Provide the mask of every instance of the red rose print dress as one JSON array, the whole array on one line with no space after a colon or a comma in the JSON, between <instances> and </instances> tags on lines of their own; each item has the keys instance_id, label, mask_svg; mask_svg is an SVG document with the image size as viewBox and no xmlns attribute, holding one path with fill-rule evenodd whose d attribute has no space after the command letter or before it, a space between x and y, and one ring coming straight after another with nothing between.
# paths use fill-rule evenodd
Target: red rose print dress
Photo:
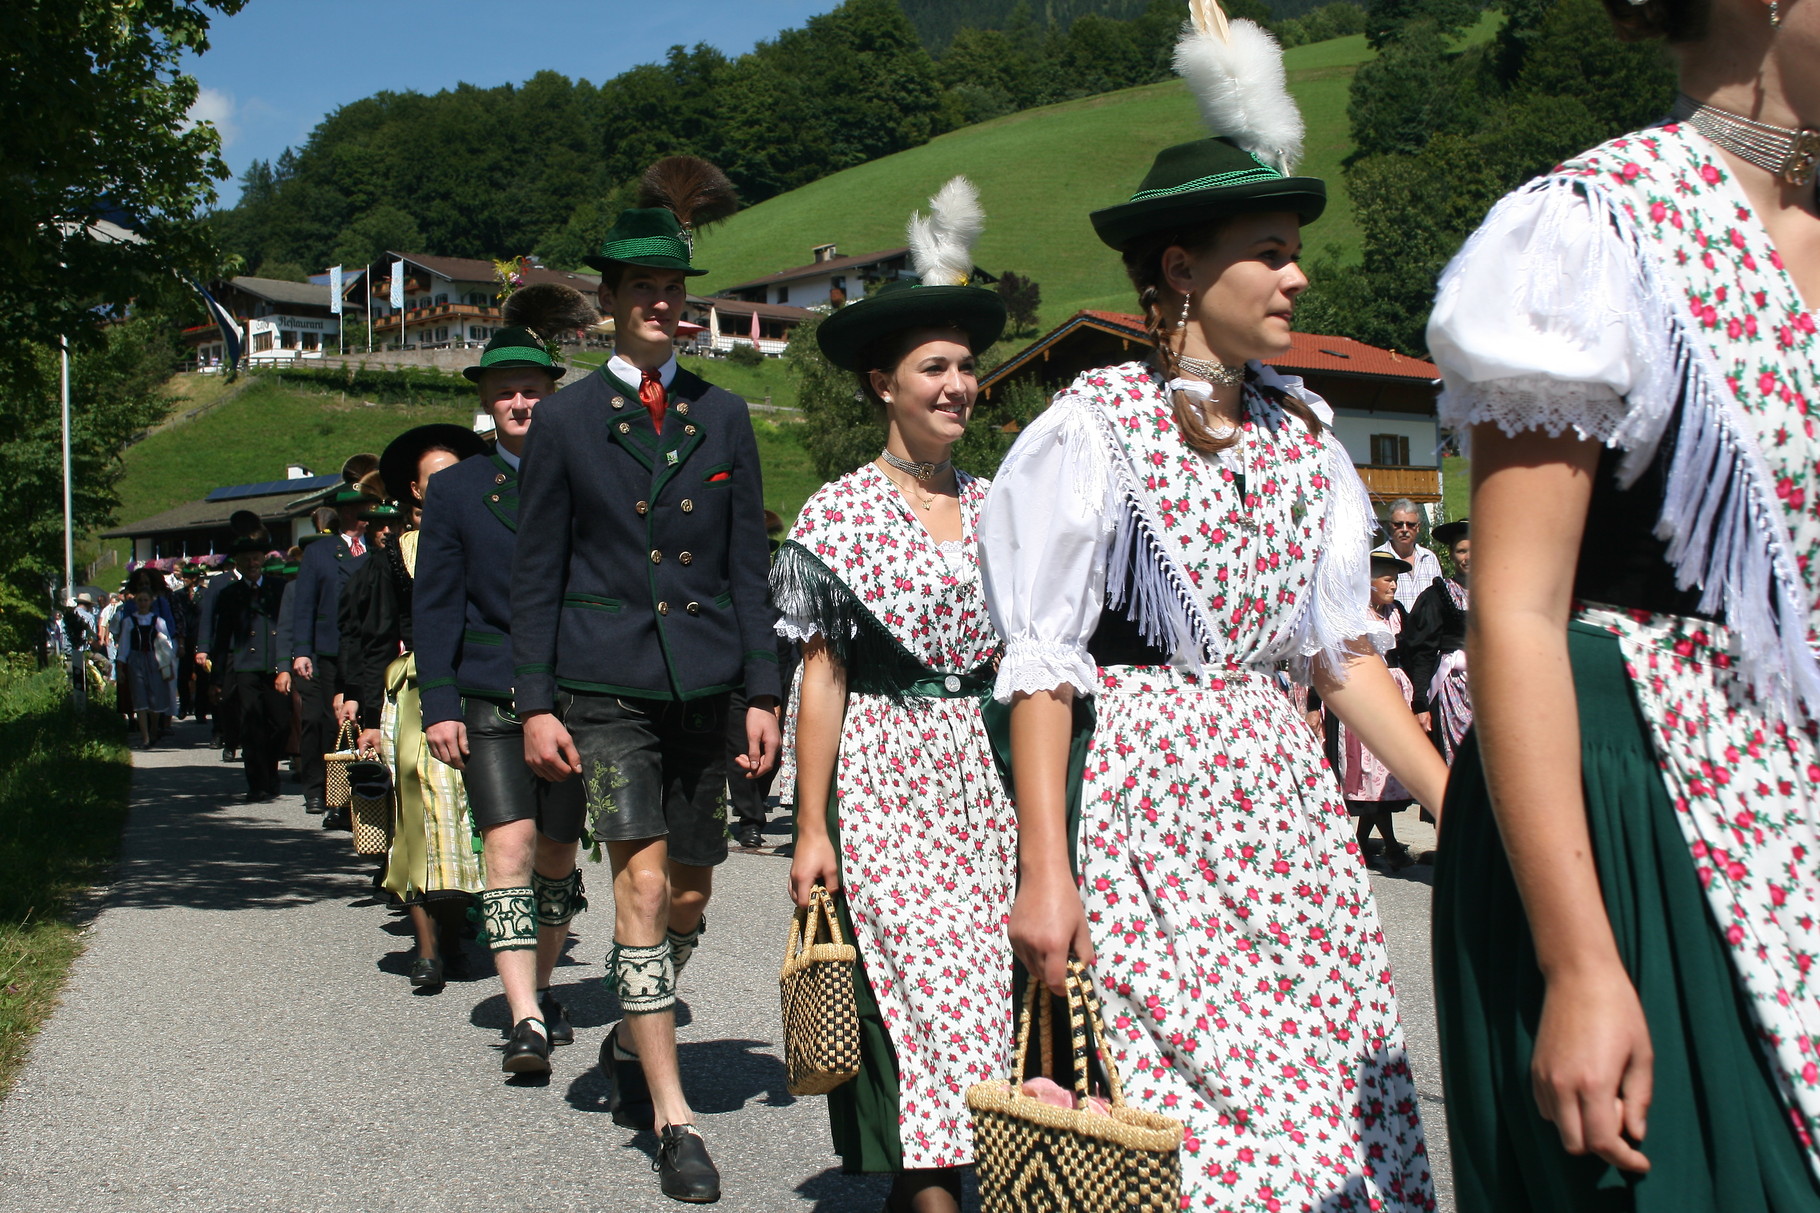
<instances>
[{"instance_id":1,"label":"red rose print dress","mask_svg":"<svg viewBox=\"0 0 1820 1213\"><path fill-rule=\"evenodd\" d=\"M984 605L974 535L988 482L959 475L963 541L937 546L890 480L871 463L816 492L774 562L772 582L783 634L802 641L821 634L846 668L848 690L830 816L841 864L842 896L863 964L866 988L889 1042L889 1051L867 1052L860 1077L829 1096L836 1144L851 1171L938 1168L969 1164L974 1150L964 1092L974 1083L1006 1072L1011 1012L1008 916L1015 875L1015 818L991 759L980 710L1000 644Z\"/></svg>"},{"instance_id":2,"label":"red rose print dress","mask_svg":"<svg viewBox=\"0 0 1820 1213\"><path fill-rule=\"evenodd\" d=\"M981 525L982 559L993 617L1007 643L995 690L999 698L1065 686L1092 699L1097 718L1085 767L1075 854L1112 1050L1130 1100L1184 1121L1184 1206L1220 1210L1422 1210L1434 1207L1428 1162L1379 919L1338 788L1315 736L1275 680L1283 667L1305 682L1310 661L1368 644L1382 651L1389 633L1368 608L1372 510L1354 467L1330 431L1314 434L1277 403L1292 393L1322 414L1326 406L1294 380L1252 364L1239 443L1216 457L1202 456L1180 439L1162 381L1142 363L1086 371L1022 434L1000 471ZM1102 664L1091 647L1109 607L1135 626L1166 662Z\"/></svg>"},{"instance_id":3,"label":"red rose print dress","mask_svg":"<svg viewBox=\"0 0 1820 1213\"><path fill-rule=\"evenodd\" d=\"M1683 854L1672 856L1674 903L1704 901L1710 938L1735 984L1713 1019L1693 1024L1696 1060L1744 1040L1739 1068L1766 1071L1781 1112L1769 1135L1784 1138L1820 1177L1820 937L1820 752L1813 710L1820 700L1815 622L1820 596L1820 502L1815 319L1719 151L1690 127L1669 124L1622 137L1572 160L1503 200L1444 277L1429 338L1447 378L1442 419L1460 432L1476 424L1577 435L1607 447L1600 477L1618 485L1607 505L1647 494L1643 542L1657 546L1665 591L1637 598L1586 585L1584 557L1574 627L1615 641ZM1706 1087L1685 1095L1702 1110L1701 1155L1732 1155L1717 1136L1746 1118ZM1619 875L1605 893L1614 926L1637 910ZM1595 496L1586 542L1600 542L1615 513ZM1448 958L1437 935L1443 993L1472 958ZM1684 969L1696 951L1692 940L1673 955ZM1820 1207L1813 1185L1800 1185L1807 1207ZM1665 1032L1646 996L1653 1038ZM1460 898L1480 898L1484 885L1473 880ZM1632 979L1645 991L1648 976L1632 963ZM1738 1148L1763 1149L1761 1133ZM1589 786L1589 818L1601 810ZM1655 1041L1659 1060L1674 1042Z\"/></svg>"}]
</instances>

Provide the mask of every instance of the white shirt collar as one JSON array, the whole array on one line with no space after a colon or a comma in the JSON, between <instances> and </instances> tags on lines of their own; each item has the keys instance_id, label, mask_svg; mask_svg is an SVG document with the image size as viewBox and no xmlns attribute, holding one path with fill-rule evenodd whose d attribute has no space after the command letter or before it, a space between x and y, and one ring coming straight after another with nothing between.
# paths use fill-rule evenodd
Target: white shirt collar
<instances>
[{"instance_id":1,"label":"white shirt collar","mask_svg":"<svg viewBox=\"0 0 1820 1213\"><path fill-rule=\"evenodd\" d=\"M643 371L615 353L606 364L608 372L635 390L642 383ZM657 374L663 387L668 390L677 372L678 364L674 354L658 369Z\"/></svg>"},{"instance_id":2,"label":"white shirt collar","mask_svg":"<svg viewBox=\"0 0 1820 1213\"><path fill-rule=\"evenodd\" d=\"M520 466L521 460L520 456L509 451L501 445L495 446L495 452L501 460L516 472Z\"/></svg>"}]
</instances>

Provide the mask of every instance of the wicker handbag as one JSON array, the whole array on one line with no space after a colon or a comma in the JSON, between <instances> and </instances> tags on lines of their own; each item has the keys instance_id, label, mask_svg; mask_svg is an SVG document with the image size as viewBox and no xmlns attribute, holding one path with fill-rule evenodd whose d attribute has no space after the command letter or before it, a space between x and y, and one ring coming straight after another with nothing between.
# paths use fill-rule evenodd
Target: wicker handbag
<instances>
[{"instance_id":1,"label":"wicker handbag","mask_svg":"<svg viewBox=\"0 0 1820 1213\"><path fill-rule=\"evenodd\" d=\"M349 806L351 790L347 769L348 764L360 758L354 747L358 733L353 721L343 721L339 727L334 751L324 754L325 770L325 806L331 811Z\"/></svg>"},{"instance_id":2,"label":"wicker handbag","mask_svg":"<svg viewBox=\"0 0 1820 1213\"><path fill-rule=\"evenodd\" d=\"M1105 1045L1098 1002L1084 965L1071 960L1068 972L1068 1011L1077 1109L1065 1109L1022 1094L1033 1021L1039 1020L1043 1075L1055 1077L1051 1000L1036 977L1029 982L1011 1079L979 1082L968 1089L967 1102L973 1117L976 1165L982 1213L1112 1213L1173 1213L1180 1208L1180 1151L1185 1132L1179 1120L1126 1105L1116 1071ZM1110 1106L1109 1114L1077 1110L1088 1093L1089 1033L1092 1052L1103 1069Z\"/></svg>"},{"instance_id":3,"label":"wicker handbag","mask_svg":"<svg viewBox=\"0 0 1820 1213\"><path fill-rule=\"evenodd\" d=\"M793 1095L824 1094L857 1076L860 1063L860 1026L854 986L857 951L853 945L844 943L832 899L825 887L813 888L809 905L795 910L780 979L788 1090ZM817 942L826 929L827 942Z\"/></svg>"},{"instance_id":4,"label":"wicker handbag","mask_svg":"<svg viewBox=\"0 0 1820 1213\"><path fill-rule=\"evenodd\" d=\"M351 792L349 803L350 823L355 853L365 855L378 855L388 851L393 837L392 784L390 768L370 753L345 765Z\"/></svg>"}]
</instances>

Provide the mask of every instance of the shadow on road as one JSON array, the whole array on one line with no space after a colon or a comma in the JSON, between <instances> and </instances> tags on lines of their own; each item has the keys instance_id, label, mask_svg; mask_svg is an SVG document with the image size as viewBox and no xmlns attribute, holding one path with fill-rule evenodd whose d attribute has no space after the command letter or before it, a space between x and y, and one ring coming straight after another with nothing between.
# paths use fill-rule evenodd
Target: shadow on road
<instances>
[{"instance_id":1,"label":"shadow on road","mask_svg":"<svg viewBox=\"0 0 1820 1213\"><path fill-rule=\"evenodd\" d=\"M358 895L367 887L372 861L354 854L346 834L323 832L313 819L301 826L266 818L274 806L243 806L244 778L239 766L218 763L212 766L136 767L125 860L109 899L116 904L144 908L181 907L225 911L306 904Z\"/></svg>"},{"instance_id":2,"label":"shadow on road","mask_svg":"<svg viewBox=\"0 0 1820 1213\"><path fill-rule=\"evenodd\" d=\"M764 1050L774 1048L769 1042L737 1039L680 1043L678 1057L684 1087L694 1110L708 1115L736 1112L755 1100L767 1107L787 1106L796 1100L786 1089L786 1071L780 1059ZM565 1096L569 1105L586 1112L607 1113L611 1080L596 1064L574 1078ZM654 1156L655 1138L643 1133L648 1149Z\"/></svg>"}]
</instances>

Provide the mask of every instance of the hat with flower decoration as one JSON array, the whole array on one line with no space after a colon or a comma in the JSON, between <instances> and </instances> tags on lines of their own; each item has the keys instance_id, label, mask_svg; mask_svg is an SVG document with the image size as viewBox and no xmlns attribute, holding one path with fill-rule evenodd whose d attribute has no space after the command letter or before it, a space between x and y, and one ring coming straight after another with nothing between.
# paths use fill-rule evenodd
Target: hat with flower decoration
<instances>
[{"instance_id":1,"label":"hat with flower decoration","mask_svg":"<svg viewBox=\"0 0 1820 1213\"><path fill-rule=\"evenodd\" d=\"M596 310L579 290L563 283L548 282L531 284L513 291L504 301L501 314L507 326L493 333L478 363L462 369L465 376L476 383L486 370L530 367L543 371L556 380L567 372L558 361L561 335L591 328L600 321Z\"/></svg>"},{"instance_id":2,"label":"hat with flower decoration","mask_svg":"<svg viewBox=\"0 0 1820 1213\"><path fill-rule=\"evenodd\" d=\"M1305 224L1318 218L1326 205L1326 187L1321 179L1292 175L1303 153L1304 122L1286 86L1281 48L1272 35L1248 19L1228 20L1216 0L1191 0L1191 20L1185 23L1175 51L1174 66L1193 91L1212 136L1162 149L1130 200L1091 213L1093 227L1104 243L1122 251L1148 235L1191 229L1234 214L1265 211L1295 211Z\"/></svg>"}]
</instances>

